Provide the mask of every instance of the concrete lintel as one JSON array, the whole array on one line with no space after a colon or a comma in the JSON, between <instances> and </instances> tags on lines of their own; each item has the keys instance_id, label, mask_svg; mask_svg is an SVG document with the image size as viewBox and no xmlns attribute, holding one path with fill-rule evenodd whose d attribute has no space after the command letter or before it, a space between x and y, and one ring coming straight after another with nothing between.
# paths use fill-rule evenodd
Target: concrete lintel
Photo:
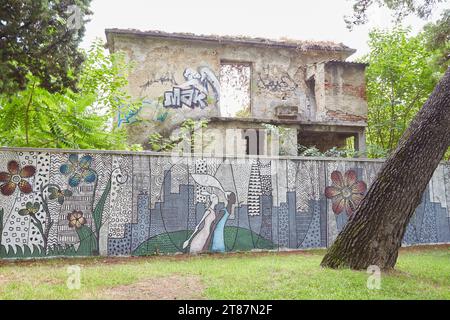
<instances>
[{"instance_id":1,"label":"concrete lintel","mask_svg":"<svg viewBox=\"0 0 450 320\"><path fill-rule=\"evenodd\" d=\"M367 123L357 122L352 123L346 122L316 122L300 120L278 119L270 119L247 117L249 118L229 117L211 117L209 122L236 122L247 123L266 124L281 125L301 127L309 127L313 128L319 126L339 128L354 128L347 132L354 132L362 130L367 127Z\"/></svg>"},{"instance_id":2,"label":"concrete lintel","mask_svg":"<svg viewBox=\"0 0 450 320\"><path fill-rule=\"evenodd\" d=\"M305 125L303 124L298 127L299 131L306 132L333 132L345 134L348 134L349 136L357 134L364 132L365 128L365 127L346 125L348 126L340 125Z\"/></svg>"}]
</instances>

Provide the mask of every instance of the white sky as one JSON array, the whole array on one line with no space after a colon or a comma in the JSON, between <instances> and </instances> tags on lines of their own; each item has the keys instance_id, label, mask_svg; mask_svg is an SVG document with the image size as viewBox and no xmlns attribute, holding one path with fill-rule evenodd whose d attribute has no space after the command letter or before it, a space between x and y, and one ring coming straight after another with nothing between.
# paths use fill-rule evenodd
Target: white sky
<instances>
[{"instance_id":1,"label":"white sky","mask_svg":"<svg viewBox=\"0 0 450 320\"><path fill-rule=\"evenodd\" d=\"M358 50L350 60L368 52L367 42L369 30L374 27L388 27L392 25L388 9L379 9L375 7L370 11L370 21L368 25L356 27L354 31L348 31L344 22L343 17L352 13L352 0L214 0L93 0L91 6L93 13L87 27L82 47L86 49L95 38L100 37L106 41L104 32L105 28L132 28L142 30L158 30L170 32L189 32L199 34L234 35L240 35L262 37L276 39L282 37L303 40L328 40L343 43ZM409 17L403 25L410 25L416 34L421 29L425 22L415 17ZM449 5L448 1L440 5L431 20L437 19L443 8Z\"/></svg>"}]
</instances>

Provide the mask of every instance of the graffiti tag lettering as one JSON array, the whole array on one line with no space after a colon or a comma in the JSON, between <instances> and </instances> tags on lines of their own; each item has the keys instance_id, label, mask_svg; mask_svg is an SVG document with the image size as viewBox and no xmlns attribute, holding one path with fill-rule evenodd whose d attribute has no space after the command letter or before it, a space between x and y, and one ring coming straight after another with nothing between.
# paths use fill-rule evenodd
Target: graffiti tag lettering
<instances>
[{"instance_id":1,"label":"graffiti tag lettering","mask_svg":"<svg viewBox=\"0 0 450 320\"><path fill-rule=\"evenodd\" d=\"M199 107L202 109L207 106L207 100L206 102L207 97L205 93L192 86L188 89L184 89L179 87L175 87L170 91L166 91L164 94L164 107L169 108L181 108L183 104L190 108Z\"/></svg>"},{"instance_id":2,"label":"graffiti tag lettering","mask_svg":"<svg viewBox=\"0 0 450 320\"><path fill-rule=\"evenodd\" d=\"M174 77L174 75L168 72L167 73L161 76L156 78L148 79L146 82L139 86L141 88L144 90L148 89L151 86L156 83L162 84L163 85L168 83L172 85L177 85L177 83Z\"/></svg>"},{"instance_id":3,"label":"graffiti tag lettering","mask_svg":"<svg viewBox=\"0 0 450 320\"><path fill-rule=\"evenodd\" d=\"M136 122L137 120L136 116L137 116L140 111L141 111L142 107L138 108L140 109L134 110L130 110L127 112L123 112L123 111L119 109L118 114L117 126L120 127L122 123L130 124Z\"/></svg>"},{"instance_id":4,"label":"graffiti tag lettering","mask_svg":"<svg viewBox=\"0 0 450 320\"><path fill-rule=\"evenodd\" d=\"M219 81L211 69L207 67L200 67L196 70L187 67L182 75L187 81L178 86L174 86L171 91L166 91L164 94L163 106L167 108L180 108L184 105L190 108L200 107L202 109L208 105L207 100L209 93L211 90L217 103L219 101L220 93L220 85Z\"/></svg>"},{"instance_id":5,"label":"graffiti tag lettering","mask_svg":"<svg viewBox=\"0 0 450 320\"><path fill-rule=\"evenodd\" d=\"M298 85L292 77L285 71L280 72L276 70L276 68L269 66L263 68L263 73L258 73L258 77L257 84L258 88L272 92L290 92L295 91L298 87Z\"/></svg>"},{"instance_id":6,"label":"graffiti tag lettering","mask_svg":"<svg viewBox=\"0 0 450 320\"><path fill-rule=\"evenodd\" d=\"M257 85L260 89L264 89L273 92L285 92L294 91L298 86L294 82L289 75L284 75L279 78L281 79L263 79L261 75L262 74L259 74L259 78L257 84Z\"/></svg>"}]
</instances>

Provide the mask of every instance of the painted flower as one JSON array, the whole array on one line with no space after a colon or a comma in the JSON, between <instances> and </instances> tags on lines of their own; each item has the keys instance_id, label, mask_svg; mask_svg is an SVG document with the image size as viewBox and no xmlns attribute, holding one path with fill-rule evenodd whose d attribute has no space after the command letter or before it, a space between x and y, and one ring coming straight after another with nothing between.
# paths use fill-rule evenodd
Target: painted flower
<instances>
[{"instance_id":1,"label":"painted flower","mask_svg":"<svg viewBox=\"0 0 450 320\"><path fill-rule=\"evenodd\" d=\"M86 220L83 216L83 212L74 210L75 211L73 211L67 215L67 219L69 222L69 227L72 228L79 229L84 225L86 224Z\"/></svg>"},{"instance_id":2,"label":"painted flower","mask_svg":"<svg viewBox=\"0 0 450 320\"><path fill-rule=\"evenodd\" d=\"M332 200L332 209L335 214L340 214L345 210L348 216L350 217L362 199L367 189L366 183L362 181L358 181L356 171L350 170L345 173L343 178L341 171L335 171L331 173L332 186L327 186L325 190L325 196Z\"/></svg>"},{"instance_id":3,"label":"painted flower","mask_svg":"<svg viewBox=\"0 0 450 320\"><path fill-rule=\"evenodd\" d=\"M55 200L56 198L58 202L61 206L63 204L66 197L69 197L73 195L72 191L65 189L67 190L62 190L58 188L54 187L49 187L48 189L49 195L49 199L51 200Z\"/></svg>"},{"instance_id":4,"label":"painted flower","mask_svg":"<svg viewBox=\"0 0 450 320\"><path fill-rule=\"evenodd\" d=\"M32 187L29 182L25 179L31 177L35 175L36 171L35 167L30 165L21 168L17 161L12 160L8 162L7 167L8 172L0 172L0 183L2 183L0 187L0 191L3 195L8 196L12 195L18 187L21 192L27 194L32 192Z\"/></svg>"},{"instance_id":5,"label":"painted flower","mask_svg":"<svg viewBox=\"0 0 450 320\"><path fill-rule=\"evenodd\" d=\"M27 215L35 217L33 216L35 216L38 211L39 213L40 206L39 202L33 202L35 203L30 202L26 202L26 207L20 210L19 210L18 214L22 216L26 216Z\"/></svg>"},{"instance_id":6,"label":"painted flower","mask_svg":"<svg viewBox=\"0 0 450 320\"><path fill-rule=\"evenodd\" d=\"M88 155L85 155L79 159L77 154L71 154L69 157L69 163L63 164L60 168L60 172L65 175L69 175L69 185L72 187L76 187L83 181L87 183L93 183L96 179L96 175L95 171L91 169L92 157Z\"/></svg>"}]
</instances>

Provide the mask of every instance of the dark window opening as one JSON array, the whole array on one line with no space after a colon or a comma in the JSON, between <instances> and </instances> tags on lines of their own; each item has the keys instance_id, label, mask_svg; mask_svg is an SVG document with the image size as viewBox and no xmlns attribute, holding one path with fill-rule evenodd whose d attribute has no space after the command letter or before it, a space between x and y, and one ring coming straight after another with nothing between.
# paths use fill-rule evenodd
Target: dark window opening
<instances>
[{"instance_id":1,"label":"dark window opening","mask_svg":"<svg viewBox=\"0 0 450 320\"><path fill-rule=\"evenodd\" d=\"M326 132L321 132L303 131L299 130L297 137L297 142L299 149L302 147L310 148L315 147L321 152L325 152L335 147L338 148L343 148L348 146L349 140L353 135L350 133Z\"/></svg>"}]
</instances>

